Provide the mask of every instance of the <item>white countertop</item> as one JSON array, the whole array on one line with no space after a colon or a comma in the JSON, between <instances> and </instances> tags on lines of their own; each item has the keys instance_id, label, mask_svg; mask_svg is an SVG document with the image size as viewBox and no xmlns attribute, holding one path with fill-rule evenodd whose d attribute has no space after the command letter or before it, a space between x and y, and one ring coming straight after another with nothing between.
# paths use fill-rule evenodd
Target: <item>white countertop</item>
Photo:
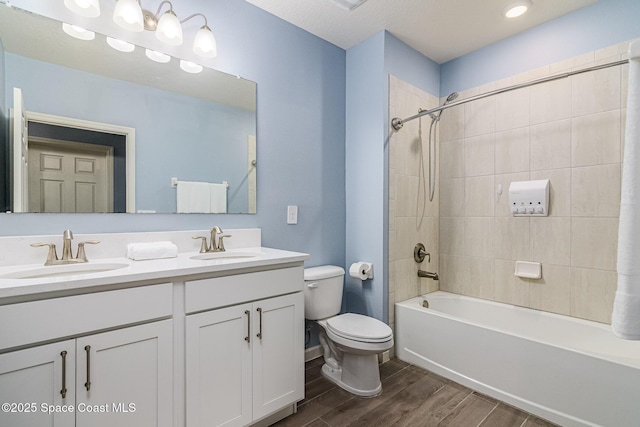
<instances>
[{"instance_id":1,"label":"white countertop","mask_svg":"<svg viewBox=\"0 0 640 427\"><path fill-rule=\"evenodd\" d=\"M63 276L43 277L23 279L7 278L0 278L0 305L2 299L14 297L32 297L40 293L72 292L76 290L80 292L86 288L120 284L129 282L152 281L171 281L177 277L210 273L238 271L258 267L265 267L297 262L303 262L309 258L308 254L261 247L246 247L227 250L228 255L234 252L246 253L250 252L261 253L256 256L239 258L202 260L190 259L199 252L180 252L176 258L136 261L124 257L116 258L103 258L86 263L93 265L123 263L129 266L113 270L93 273L67 274ZM27 270L42 269L44 264L35 264L0 267L0 276Z\"/></svg>"}]
</instances>

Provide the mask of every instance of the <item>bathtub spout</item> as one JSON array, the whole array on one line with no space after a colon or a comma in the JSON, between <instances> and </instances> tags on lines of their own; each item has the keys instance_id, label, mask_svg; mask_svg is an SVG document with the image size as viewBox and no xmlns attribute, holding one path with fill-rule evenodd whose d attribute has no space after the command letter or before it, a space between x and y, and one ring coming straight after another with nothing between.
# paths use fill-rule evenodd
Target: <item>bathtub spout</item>
<instances>
[{"instance_id":1,"label":"bathtub spout","mask_svg":"<svg viewBox=\"0 0 640 427\"><path fill-rule=\"evenodd\" d=\"M430 272L422 270L418 270L418 275L419 277L430 278L434 280L439 280L439 276L438 276L437 272Z\"/></svg>"}]
</instances>

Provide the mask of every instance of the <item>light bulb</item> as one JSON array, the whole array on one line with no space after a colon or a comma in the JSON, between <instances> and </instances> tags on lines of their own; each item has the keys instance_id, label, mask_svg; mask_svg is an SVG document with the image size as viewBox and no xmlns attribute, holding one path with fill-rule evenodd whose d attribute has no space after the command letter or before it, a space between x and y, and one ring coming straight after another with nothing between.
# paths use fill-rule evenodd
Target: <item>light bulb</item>
<instances>
[{"instance_id":1,"label":"light bulb","mask_svg":"<svg viewBox=\"0 0 640 427\"><path fill-rule=\"evenodd\" d=\"M156 37L161 41L172 46L177 46L181 45L183 41L182 28L180 22L175 14L171 11L168 11L160 17L156 31Z\"/></svg>"},{"instance_id":2,"label":"light bulb","mask_svg":"<svg viewBox=\"0 0 640 427\"><path fill-rule=\"evenodd\" d=\"M510 18L514 18L522 15L527 12L530 7L532 6L532 2L529 0L519 0L509 4L503 11L505 17Z\"/></svg>"},{"instance_id":3,"label":"light bulb","mask_svg":"<svg viewBox=\"0 0 640 427\"><path fill-rule=\"evenodd\" d=\"M100 14L100 9L99 0L64 0L64 4L68 9L81 16L88 17L98 17Z\"/></svg>"},{"instance_id":4,"label":"light bulb","mask_svg":"<svg viewBox=\"0 0 640 427\"><path fill-rule=\"evenodd\" d=\"M109 45L116 50L123 52L127 52L125 53L131 52L135 49L135 45L132 44L122 40L116 39L111 37L107 37L106 40Z\"/></svg>"},{"instance_id":5,"label":"light bulb","mask_svg":"<svg viewBox=\"0 0 640 427\"><path fill-rule=\"evenodd\" d=\"M141 32L144 30L142 9L136 0L118 0L115 6L113 17L114 22L121 27L128 30L136 32Z\"/></svg>"},{"instance_id":6,"label":"light bulb","mask_svg":"<svg viewBox=\"0 0 640 427\"><path fill-rule=\"evenodd\" d=\"M183 71L194 74L200 73L203 69L201 65L193 63L193 62L182 60L180 60L180 67Z\"/></svg>"},{"instance_id":7,"label":"light bulb","mask_svg":"<svg viewBox=\"0 0 640 427\"><path fill-rule=\"evenodd\" d=\"M217 46L215 38L210 28L205 25L198 31L195 37L193 46L193 50L196 54L200 56L209 58L213 58L217 56Z\"/></svg>"},{"instance_id":8,"label":"light bulb","mask_svg":"<svg viewBox=\"0 0 640 427\"><path fill-rule=\"evenodd\" d=\"M145 55L150 59L156 62L163 63L167 63L171 60L170 56L160 52L154 50L148 49L145 50Z\"/></svg>"},{"instance_id":9,"label":"light bulb","mask_svg":"<svg viewBox=\"0 0 640 427\"><path fill-rule=\"evenodd\" d=\"M89 40L93 40L95 37L95 33L87 30L83 28L65 23L63 23L62 26L64 32L69 35L77 39L88 41Z\"/></svg>"}]
</instances>

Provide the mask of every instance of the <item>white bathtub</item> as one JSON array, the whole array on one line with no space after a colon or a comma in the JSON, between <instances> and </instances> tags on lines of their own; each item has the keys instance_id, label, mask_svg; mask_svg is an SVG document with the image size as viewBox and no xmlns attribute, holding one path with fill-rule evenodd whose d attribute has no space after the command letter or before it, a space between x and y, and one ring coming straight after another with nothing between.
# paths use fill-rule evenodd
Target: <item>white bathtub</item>
<instances>
[{"instance_id":1,"label":"white bathtub","mask_svg":"<svg viewBox=\"0 0 640 427\"><path fill-rule=\"evenodd\" d=\"M396 353L398 358L426 369L563 426L604 426L609 427L640 426L640 341L628 341L617 338L612 334L608 325L438 291L395 304L395 325ZM424 309L421 302L426 298L430 309Z\"/></svg>"}]
</instances>

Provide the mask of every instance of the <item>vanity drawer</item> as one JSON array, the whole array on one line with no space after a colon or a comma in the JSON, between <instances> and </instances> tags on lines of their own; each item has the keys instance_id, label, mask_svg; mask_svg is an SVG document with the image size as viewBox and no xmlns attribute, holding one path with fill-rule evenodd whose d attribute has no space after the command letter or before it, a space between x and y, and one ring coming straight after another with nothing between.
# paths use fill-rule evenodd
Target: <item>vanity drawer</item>
<instances>
[{"instance_id":1,"label":"vanity drawer","mask_svg":"<svg viewBox=\"0 0 640 427\"><path fill-rule=\"evenodd\" d=\"M207 310L290 293L302 291L304 282L303 266L273 270L197 280L186 282L185 291L185 312L190 313Z\"/></svg>"},{"instance_id":2,"label":"vanity drawer","mask_svg":"<svg viewBox=\"0 0 640 427\"><path fill-rule=\"evenodd\" d=\"M66 337L167 317L172 316L173 284L163 284L94 293L29 302L0 306L0 350Z\"/></svg>"}]
</instances>

